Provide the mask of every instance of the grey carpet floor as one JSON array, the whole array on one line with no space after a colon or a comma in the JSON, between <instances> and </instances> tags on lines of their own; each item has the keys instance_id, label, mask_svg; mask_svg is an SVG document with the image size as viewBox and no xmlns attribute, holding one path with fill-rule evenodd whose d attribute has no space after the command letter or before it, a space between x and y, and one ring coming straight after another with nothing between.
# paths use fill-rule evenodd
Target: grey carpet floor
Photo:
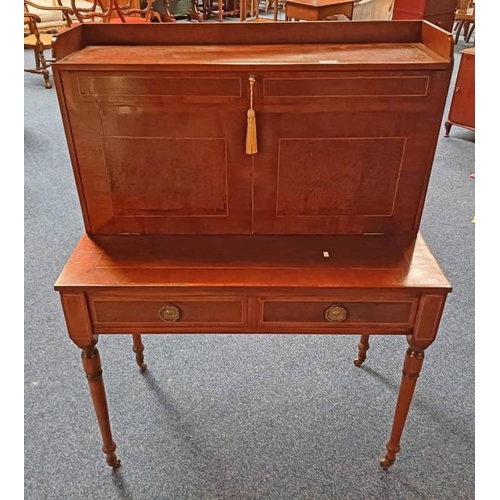
<instances>
[{"instance_id":1,"label":"grey carpet floor","mask_svg":"<svg viewBox=\"0 0 500 500\"><path fill-rule=\"evenodd\" d=\"M454 126L450 139L440 137L421 229L454 288L445 310L438 339L428 350L396 464L387 474L377 464L389 434L406 344L405 338L373 338L368 360L361 370L353 365L357 341L356 337L211 335L158 337L150 334L144 340L149 371L142 376L136 367L129 336L105 336L99 340L112 424L123 468L114 473L105 464L100 439L77 349L68 339L58 297L51 287L83 231L83 227L55 92L44 88L41 76L25 74L25 407L25 499L54 499L245 499L469 499L474 497L474 241L474 181L468 177L474 170L474 133ZM25 64L32 64L32 53L25 52ZM455 72L459 61L458 45Z\"/></svg>"}]
</instances>

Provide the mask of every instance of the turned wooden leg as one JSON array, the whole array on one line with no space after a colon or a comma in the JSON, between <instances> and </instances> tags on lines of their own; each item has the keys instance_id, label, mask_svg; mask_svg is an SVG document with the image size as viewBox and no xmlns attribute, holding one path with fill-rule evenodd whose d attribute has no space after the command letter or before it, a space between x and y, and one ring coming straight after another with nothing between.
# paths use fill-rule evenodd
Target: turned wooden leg
<instances>
[{"instance_id":1,"label":"turned wooden leg","mask_svg":"<svg viewBox=\"0 0 500 500\"><path fill-rule=\"evenodd\" d=\"M36 49L34 52L35 61L35 65L36 69L41 69L42 66L41 65L39 52Z\"/></svg>"},{"instance_id":2,"label":"turned wooden leg","mask_svg":"<svg viewBox=\"0 0 500 500\"><path fill-rule=\"evenodd\" d=\"M387 450L385 457L380 460L380 464L385 471L395 462L396 456L400 449L400 440L409 410L416 384L418 378L420 373L424 358L424 347L410 345L406 353L403 369L403 373L395 412L391 434L386 446Z\"/></svg>"},{"instance_id":3,"label":"turned wooden leg","mask_svg":"<svg viewBox=\"0 0 500 500\"><path fill-rule=\"evenodd\" d=\"M463 25L464 30L463 37L465 42L467 40L470 27L470 21L465 21L464 26Z\"/></svg>"},{"instance_id":4,"label":"turned wooden leg","mask_svg":"<svg viewBox=\"0 0 500 500\"><path fill-rule=\"evenodd\" d=\"M354 363L357 367L361 367L361 366L366 359L366 354L369 348L369 335L361 335L361 338L359 343L358 344L358 354L355 360L354 359Z\"/></svg>"},{"instance_id":5,"label":"turned wooden leg","mask_svg":"<svg viewBox=\"0 0 500 500\"><path fill-rule=\"evenodd\" d=\"M446 121L445 124L445 137L449 137L450 129L451 131L452 123L450 121Z\"/></svg>"},{"instance_id":6,"label":"turned wooden leg","mask_svg":"<svg viewBox=\"0 0 500 500\"><path fill-rule=\"evenodd\" d=\"M44 78L45 88L50 89L52 88L52 85L50 80L50 76L48 70L42 70L43 78Z\"/></svg>"},{"instance_id":7,"label":"turned wooden leg","mask_svg":"<svg viewBox=\"0 0 500 500\"><path fill-rule=\"evenodd\" d=\"M203 22L204 16L198 9L198 7L197 0L192 0L192 5L190 10L187 15L188 19L191 20L195 20L199 22ZM176 22L176 21L172 16L172 22ZM203 2L203 5L205 5L205 2Z\"/></svg>"},{"instance_id":8,"label":"turned wooden leg","mask_svg":"<svg viewBox=\"0 0 500 500\"><path fill-rule=\"evenodd\" d=\"M469 32L465 41L468 43L470 42L470 39L475 29L475 23L473 23Z\"/></svg>"},{"instance_id":9,"label":"turned wooden leg","mask_svg":"<svg viewBox=\"0 0 500 500\"><path fill-rule=\"evenodd\" d=\"M147 368L147 364L144 363L144 355L143 357L144 346L141 340L141 334L132 334L133 342L133 350L136 356L136 362L142 372L144 372Z\"/></svg>"},{"instance_id":10,"label":"turned wooden leg","mask_svg":"<svg viewBox=\"0 0 500 500\"><path fill-rule=\"evenodd\" d=\"M212 8L211 1L209 0L203 0L204 19L208 19L211 18L212 14Z\"/></svg>"},{"instance_id":11,"label":"turned wooden leg","mask_svg":"<svg viewBox=\"0 0 500 500\"><path fill-rule=\"evenodd\" d=\"M35 50L35 56L36 68L37 72L42 74L45 82L45 88L49 89L53 87L52 86L50 79L47 62L45 58L44 53L43 44L37 43Z\"/></svg>"},{"instance_id":12,"label":"turned wooden leg","mask_svg":"<svg viewBox=\"0 0 500 500\"><path fill-rule=\"evenodd\" d=\"M461 20L458 25L457 30L456 28L455 44L458 44L459 40L459 37L463 26L465 21L463 20Z\"/></svg>"},{"instance_id":13,"label":"turned wooden leg","mask_svg":"<svg viewBox=\"0 0 500 500\"><path fill-rule=\"evenodd\" d=\"M45 88L49 89L52 88L52 84L51 84L49 72L47 68L48 67L43 51L40 54L40 63L42 68L41 71L42 72L45 83Z\"/></svg>"},{"instance_id":14,"label":"turned wooden leg","mask_svg":"<svg viewBox=\"0 0 500 500\"><path fill-rule=\"evenodd\" d=\"M116 444L113 440L112 435L104 385L103 383L100 356L94 342L90 345L82 348L82 362L88 383L103 442L102 450L106 455L107 464L116 469L120 466L120 461L115 454Z\"/></svg>"}]
</instances>

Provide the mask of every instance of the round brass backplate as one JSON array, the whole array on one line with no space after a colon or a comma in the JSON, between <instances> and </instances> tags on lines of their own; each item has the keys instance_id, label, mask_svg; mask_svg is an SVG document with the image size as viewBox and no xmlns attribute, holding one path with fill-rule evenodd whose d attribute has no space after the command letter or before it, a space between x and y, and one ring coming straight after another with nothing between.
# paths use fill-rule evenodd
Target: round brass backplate
<instances>
[{"instance_id":1,"label":"round brass backplate","mask_svg":"<svg viewBox=\"0 0 500 500\"><path fill-rule=\"evenodd\" d=\"M330 322L340 322L344 321L347 317L347 313L346 309L339 305L331 305L325 312L325 318Z\"/></svg>"},{"instance_id":2,"label":"round brass backplate","mask_svg":"<svg viewBox=\"0 0 500 500\"><path fill-rule=\"evenodd\" d=\"M177 306L169 304L164 306L159 310L159 312L160 318L165 321L169 322L173 322L177 321L180 317L180 310Z\"/></svg>"}]
</instances>

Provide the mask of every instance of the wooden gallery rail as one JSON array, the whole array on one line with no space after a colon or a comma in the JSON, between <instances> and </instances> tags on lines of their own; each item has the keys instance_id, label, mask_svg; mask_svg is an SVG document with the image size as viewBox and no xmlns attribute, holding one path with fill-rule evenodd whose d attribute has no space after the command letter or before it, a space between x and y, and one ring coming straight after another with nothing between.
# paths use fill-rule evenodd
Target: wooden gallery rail
<instances>
[{"instance_id":1,"label":"wooden gallery rail","mask_svg":"<svg viewBox=\"0 0 500 500\"><path fill-rule=\"evenodd\" d=\"M409 342L392 430L381 465L385 470L394 463L426 347L435 340L445 300L451 288L418 231L453 64L452 35L424 21L389 22L240 24L191 26L187 25L81 25L60 35L56 46L59 59L53 70L86 231L56 283L71 340L82 350L82 359L104 444L103 449L110 467L119 466L111 431L97 343L99 335L131 334L138 365L145 370L141 334L202 333L361 334L356 365L364 363L370 335L401 335Z\"/></svg>"}]
</instances>

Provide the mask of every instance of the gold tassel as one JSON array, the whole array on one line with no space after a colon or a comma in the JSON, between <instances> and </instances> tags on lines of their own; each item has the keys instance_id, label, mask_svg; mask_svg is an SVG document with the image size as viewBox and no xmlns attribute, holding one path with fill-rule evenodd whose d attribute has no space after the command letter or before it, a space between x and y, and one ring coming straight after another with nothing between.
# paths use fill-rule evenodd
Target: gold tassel
<instances>
[{"instance_id":1,"label":"gold tassel","mask_svg":"<svg viewBox=\"0 0 500 500\"><path fill-rule=\"evenodd\" d=\"M252 108L247 111L247 124L246 147L246 153L250 155L258 153L257 144L257 138L256 123L255 112Z\"/></svg>"},{"instance_id":2,"label":"gold tassel","mask_svg":"<svg viewBox=\"0 0 500 500\"><path fill-rule=\"evenodd\" d=\"M257 144L257 140L256 117L255 112L253 108L253 86L255 82L255 78L252 76L249 77L250 89L250 107L247 112L247 123L246 146L246 154L252 155L258 152Z\"/></svg>"}]
</instances>

